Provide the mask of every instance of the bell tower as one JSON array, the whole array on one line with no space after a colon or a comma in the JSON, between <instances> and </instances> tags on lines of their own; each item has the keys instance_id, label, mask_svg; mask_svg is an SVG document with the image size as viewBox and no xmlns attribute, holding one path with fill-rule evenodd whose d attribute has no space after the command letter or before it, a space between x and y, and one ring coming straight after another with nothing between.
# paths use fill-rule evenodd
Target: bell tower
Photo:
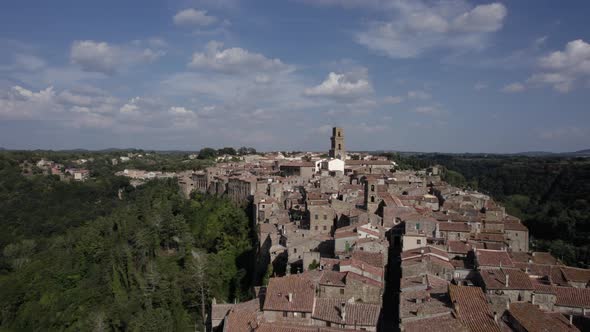
<instances>
[{"instance_id":1,"label":"bell tower","mask_svg":"<svg viewBox=\"0 0 590 332\"><path fill-rule=\"evenodd\" d=\"M343 128L338 127L334 127L332 131L331 144L331 148L329 152L329 157L344 160L346 159L346 155L344 141L344 137Z\"/></svg>"}]
</instances>

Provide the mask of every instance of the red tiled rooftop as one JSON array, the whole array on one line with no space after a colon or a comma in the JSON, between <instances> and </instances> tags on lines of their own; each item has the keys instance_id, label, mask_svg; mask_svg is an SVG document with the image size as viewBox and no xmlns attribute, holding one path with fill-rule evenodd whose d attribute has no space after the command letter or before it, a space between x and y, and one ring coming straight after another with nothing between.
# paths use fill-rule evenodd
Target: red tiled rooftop
<instances>
[{"instance_id":1,"label":"red tiled rooftop","mask_svg":"<svg viewBox=\"0 0 590 332\"><path fill-rule=\"evenodd\" d=\"M569 320L559 313L548 313L540 310L538 306L528 303L511 303L508 311L508 315L512 316L525 331L580 331L574 326L570 326Z\"/></svg>"},{"instance_id":2,"label":"red tiled rooftop","mask_svg":"<svg viewBox=\"0 0 590 332\"><path fill-rule=\"evenodd\" d=\"M381 308L380 304L362 303L352 303L344 299L322 298L317 298L312 318L339 324L345 323L343 324L354 326L369 326L376 327L380 314Z\"/></svg>"},{"instance_id":3,"label":"red tiled rooftop","mask_svg":"<svg viewBox=\"0 0 590 332\"><path fill-rule=\"evenodd\" d=\"M449 332L468 332L469 330L466 326L462 324L460 320L456 318L451 314L447 315L422 319L412 321L404 323L403 326L405 332L422 332L426 331Z\"/></svg>"},{"instance_id":4,"label":"red tiled rooftop","mask_svg":"<svg viewBox=\"0 0 590 332\"><path fill-rule=\"evenodd\" d=\"M532 283L528 275L519 269L511 269L502 268L498 269L483 269L479 271L485 285L486 290L533 290L534 288Z\"/></svg>"},{"instance_id":5,"label":"red tiled rooftop","mask_svg":"<svg viewBox=\"0 0 590 332\"><path fill-rule=\"evenodd\" d=\"M473 332L501 332L500 328L494 320L493 314L488 306L486 298L481 288L477 287L461 286L451 284L449 287L449 294L454 308L460 320Z\"/></svg>"},{"instance_id":6,"label":"red tiled rooftop","mask_svg":"<svg viewBox=\"0 0 590 332\"><path fill-rule=\"evenodd\" d=\"M297 275L292 275L279 278L271 278L268 285L264 305L264 310L300 312L311 312L313 307L313 303L315 292L314 285L308 278ZM289 300L289 293L293 294L290 302Z\"/></svg>"},{"instance_id":7,"label":"red tiled rooftop","mask_svg":"<svg viewBox=\"0 0 590 332\"><path fill-rule=\"evenodd\" d=\"M441 222L440 221L439 226L440 231L462 232L470 232L471 228L468 223L458 222Z\"/></svg>"},{"instance_id":8,"label":"red tiled rooftop","mask_svg":"<svg viewBox=\"0 0 590 332\"><path fill-rule=\"evenodd\" d=\"M343 287L347 284L345 284L346 272L328 271L323 271L322 276L320 280L320 285L324 285L333 286Z\"/></svg>"},{"instance_id":9,"label":"red tiled rooftop","mask_svg":"<svg viewBox=\"0 0 590 332\"><path fill-rule=\"evenodd\" d=\"M478 265L481 266L508 267L515 267L507 251L478 249L475 253L476 253L476 257Z\"/></svg>"}]
</instances>

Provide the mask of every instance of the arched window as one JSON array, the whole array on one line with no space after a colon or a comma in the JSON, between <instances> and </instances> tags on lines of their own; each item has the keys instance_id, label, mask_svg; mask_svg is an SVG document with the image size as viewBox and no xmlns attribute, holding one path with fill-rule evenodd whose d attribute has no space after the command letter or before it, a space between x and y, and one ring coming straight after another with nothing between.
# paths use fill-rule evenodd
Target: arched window
<instances>
[{"instance_id":1,"label":"arched window","mask_svg":"<svg viewBox=\"0 0 590 332\"><path fill-rule=\"evenodd\" d=\"M341 144L338 144L338 149L341 150Z\"/></svg>"},{"instance_id":2,"label":"arched window","mask_svg":"<svg viewBox=\"0 0 590 332\"><path fill-rule=\"evenodd\" d=\"M371 185L371 191L374 192L375 190L375 186L373 185Z\"/></svg>"},{"instance_id":3,"label":"arched window","mask_svg":"<svg viewBox=\"0 0 590 332\"><path fill-rule=\"evenodd\" d=\"M341 135L341 132L339 130L338 132L338 137L342 136Z\"/></svg>"},{"instance_id":4,"label":"arched window","mask_svg":"<svg viewBox=\"0 0 590 332\"><path fill-rule=\"evenodd\" d=\"M374 203L375 201L375 197L373 196L371 196L371 203Z\"/></svg>"}]
</instances>

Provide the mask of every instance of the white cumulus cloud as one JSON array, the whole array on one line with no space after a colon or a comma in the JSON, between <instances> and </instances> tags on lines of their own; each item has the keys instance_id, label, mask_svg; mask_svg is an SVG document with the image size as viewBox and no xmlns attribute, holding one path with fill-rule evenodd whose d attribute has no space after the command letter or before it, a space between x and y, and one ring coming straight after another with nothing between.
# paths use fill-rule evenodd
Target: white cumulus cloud
<instances>
[{"instance_id":1,"label":"white cumulus cloud","mask_svg":"<svg viewBox=\"0 0 590 332\"><path fill-rule=\"evenodd\" d=\"M570 91L574 86L577 81L590 80L590 44L580 39L568 42L563 51L556 51L539 58L539 66L540 70L529 78L529 82L542 85L550 85L556 90L564 93Z\"/></svg>"},{"instance_id":2,"label":"white cumulus cloud","mask_svg":"<svg viewBox=\"0 0 590 332\"><path fill-rule=\"evenodd\" d=\"M207 11L203 10L198 10L193 8L189 8L181 11L176 14L173 18L173 22L177 25L186 25L203 26L207 26L213 24L219 20L214 16L208 15Z\"/></svg>"},{"instance_id":3,"label":"white cumulus cloud","mask_svg":"<svg viewBox=\"0 0 590 332\"><path fill-rule=\"evenodd\" d=\"M279 59L272 59L258 53L251 52L242 48L235 47L223 49L223 43L212 41L207 44L205 52L197 52L193 54L192 59L188 66L194 69L206 69L226 73L266 72L289 71L293 68L285 64Z\"/></svg>"},{"instance_id":4,"label":"white cumulus cloud","mask_svg":"<svg viewBox=\"0 0 590 332\"><path fill-rule=\"evenodd\" d=\"M372 87L367 78L354 77L353 75L330 72L327 78L319 85L305 89L304 94L308 96L319 97L357 97L372 92Z\"/></svg>"},{"instance_id":5,"label":"white cumulus cloud","mask_svg":"<svg viewBox=\"0 0 590 332\"><path fill-rule=\"evenodd\" d=\"M136 41L128 45L117 45L90 40L74 41L70 50L70 58L71 62L81 67L83 71L111 74L122 68L142 63L153 62L165 54L165 50L156 48L142 47Z\"/></svg>"},{"instance_id":6,"label":"white cumulus cloud","mask_svg":"<svg viewBox=\"0 0 590 332\"><path fill-rule=\"evenodd\" d=\"M388 3L390 10L388 19L379 21L375 20L370 22L367 29L356 34L357 41L372 50L393 58L413 58L437 49L463 50L476 50L485 47L490 34L502 28L507 12L506 7L500 3L483 4L474 7L464 0L452 0L432 2L417 0L394 0Z\"/></svg>"}]
</instances>

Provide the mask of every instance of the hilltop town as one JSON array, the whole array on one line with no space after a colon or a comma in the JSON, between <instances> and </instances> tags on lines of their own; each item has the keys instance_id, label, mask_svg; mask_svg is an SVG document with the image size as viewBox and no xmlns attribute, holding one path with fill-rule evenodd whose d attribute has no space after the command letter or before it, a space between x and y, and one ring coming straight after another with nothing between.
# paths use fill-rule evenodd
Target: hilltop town
<instances>
[{"instance_id":1,"label":"hilltop town","mask_svg":"<svg viewBox=\"0 0 590 332\"><path fill-rule=\"evenodd\" d=\"M394 330L411 331L577 331L576 322L590 315L590 270L566 266L549 253L529 251L529 232L519 219L506 213L505 208L485 194L454 187L440 180L442 169L436 165L420 171L404 171L396 169L396 163L383 157L346 152L344 128L333 128L328 158L316 153L303 153L288 157L280 153L247 156L240 161L220 162L203 170L177 174L182 193L187 196L196 193L226 196L237 204L249 207L258 235L255 299L240 303L222 303L213 299L209 316L210 328L214 331L287 331L292 332L357 330L368 331Z\"/></svg>"}]
</instances>

